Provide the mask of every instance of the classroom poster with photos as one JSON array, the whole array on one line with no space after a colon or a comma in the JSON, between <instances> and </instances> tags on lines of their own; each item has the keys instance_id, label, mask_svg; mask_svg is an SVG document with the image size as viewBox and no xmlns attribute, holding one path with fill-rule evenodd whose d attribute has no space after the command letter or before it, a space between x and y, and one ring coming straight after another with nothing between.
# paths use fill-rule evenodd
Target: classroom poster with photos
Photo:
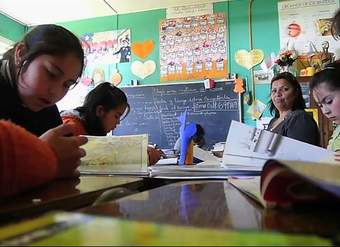
<instances>
[{"instance_id":1,"label":"classroom poster with photos","mask_svg":"<svg viewBox=\"0 0 340 247\"><path fill-rule=\"evenodd\" d=\"M206 78L222 78L227 76L227 48L226 21L224 13L217 13L215 14L162 20L160 23L160 77L161 81L183 80L194 80Z\"/></svg>"},{"instance_id":2,"label":"classroom poster with photos","mask_svg":"<svg viewBox=\"0 0 340 247\"><path fill-rule=\"evenodd\" d=\"M282 1L278 2L279 23L280 39L280 45L281 49L292 50L296 50L300 54L307 53L310 48L308 43L312 42L318 51L322 51L322 47L321 45L323 41L329 41L329 51L333 52L338 48L340 48L340 43L334 40L331 34L331 24L332 18L339 6L339 0L319 0L315 1L307 0L290 0L288 1Z\"/></svg>"}]
</instances>

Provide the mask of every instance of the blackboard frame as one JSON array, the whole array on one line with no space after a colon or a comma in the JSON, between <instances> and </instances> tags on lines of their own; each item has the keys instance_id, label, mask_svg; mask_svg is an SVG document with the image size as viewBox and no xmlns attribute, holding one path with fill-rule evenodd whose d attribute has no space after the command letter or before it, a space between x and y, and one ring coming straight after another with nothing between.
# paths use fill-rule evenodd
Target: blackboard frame
<instances>
[{"instance_id":1,"label":"blackboard frame","mask_svg":"<svg viewBox=\"0 0 340 247\"><path fill-rule=\"evenodd\" d=\"M199 123L204 127L206 134L207 148L211 148L216 142L225 141L231 120L242 121L242 116L241 95L232 91L234 87L234 80L220 80L216 82L216 88L212 89L204 89L204 84L202 81L190 82L184 82L153 84L121 87L122 90L126 92L131 107L131 111L127 118L113 131L113 135L120 135L149 133L149 143L156 143L163 148L172 148L179 135L179 124L177 118L184 109L188 108L188 121ZM202 97L195 97L194 95Z\"/></svg>"}]
</instances>

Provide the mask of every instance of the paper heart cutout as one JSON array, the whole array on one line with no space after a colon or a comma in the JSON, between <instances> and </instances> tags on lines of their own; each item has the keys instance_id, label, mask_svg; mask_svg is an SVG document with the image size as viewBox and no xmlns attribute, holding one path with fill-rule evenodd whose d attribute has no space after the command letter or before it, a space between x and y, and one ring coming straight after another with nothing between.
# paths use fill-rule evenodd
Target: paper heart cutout
<instances>
[{"instance_id":1,"label":"paper heart cutout","mask_svg":"<svg viewBox=\"0 0 340 247\"><path fill-rule=\"evenodd\" d=\"M255 66L255 65L259 64L263 61L264 57L264 54L262 50L258 49L254 49L249 52L246 50L240 50L235 53L235 59L238 64L248 69L248 70Z\"/></svg>"},{"instance_id":2,"label":"paper heart cutout","mask_svg":"<svg viewBox=\"0 0 340 247\"><path fill-rule=\"evenodd\" d=\"M139 61L134 61L131 65L131 70L133 74L143 79L152 74L153 74L156 68L156 65L154 61L150 60L149 60L145 62L144 63Z\"/></svg>"},{"instance_id":3,"label":"paper heart cutout","mask_svg":"<svg viewBox=\"0 0 340 247\"><path fill-rule=\"evenodd\" d=\"M137 42L133 43L131 48L133 53L137 56L142 59L145 59L152 51L154 47L154 43L153 40L147 40L143 42Z\"/></svg>"}]
</instances>

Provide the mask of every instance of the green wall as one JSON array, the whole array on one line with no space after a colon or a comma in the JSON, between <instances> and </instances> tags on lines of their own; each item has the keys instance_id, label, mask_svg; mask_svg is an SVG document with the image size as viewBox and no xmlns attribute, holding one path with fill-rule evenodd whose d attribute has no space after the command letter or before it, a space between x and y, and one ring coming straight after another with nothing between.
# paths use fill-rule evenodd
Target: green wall
<instances>
[{"instance_id":1,"label":"green wall","mask_svg":"<svg viewBox=\"0 0 340 247\"><path fill-rule=\"evenodd\" d=\"M159 68L159 34L158 28L160 19L165 19L165 10L156 10L152 11L148 11L122 15L118 15L118 28L117 27L117 17L113 16L103 17L64 23L59 23L80 36L86 33L97 32L110 31L118 29L129 29L131 30L131 43L138 41L142 41L151 39L155 42L155 47L152 53L147 58L147 60L154 60ZM154 84L159 83L160 74L157 68L156 72L150 76L142 80L131 73L130 68L131 63L118 63L119 72L123 75L122 85L129 83L132 79L136 79L140 80L142 84ZM132 61L141 60L132 54Z\"/></svg>"},{"instance_id":2,"label":"green wall","mask_svg":"<svg viewBox=\"0 0 340 247\"><path fill-rule=\"evenodd\" d=\"M26 30L26 26L22 25L15 21L0 13L0 36L2 36L12 41L17 41L22 37Z\"/></svg>"},{"instance_id":3,"label":"green wall","mask_svg":"<svg viewBox=\"0 0 340 247\"><path fill-rule=\"evenodd\" d=\"M132 42L141 41L152 39L155 43L155 48L151 55L147 58L155 61L157 65L156 73L142 80L131 73L129 63L122 63L118 65L120 73L123 75L123 80L122 85L129 83L132 79L136 79L140 80L141 84L156 84L160 82L159 65L159 21L166 18L166 14L165 9L156 10L127 14L118 15L118 29L130 28ZM230 71L239 74L240 77L246 78L248 83L247 89L252 90L251 79L249 71L236 64L233 58L233 54L240 49L250 49L248 25L248 14L249 0L236 0L232 1L215 3L213 6L214 12L222 12L226 13L229 36L228 58L230 62ZM267 57L272 52L278 53L279 49L279 34L277 4L277 0L254 0L252 9L252 18L253 48L262 49ZM109 16L78 21L59 23L79 35L91 32L99 32L117 29L117 16ZM255 94L258 99L265 103L269 100L269 85L256 86L256 90ZM255 123L246 112L249 106L243 103L243 120L250 125ZM132 54L132 61L139 59Z\"/></svg>"}]
</instances>

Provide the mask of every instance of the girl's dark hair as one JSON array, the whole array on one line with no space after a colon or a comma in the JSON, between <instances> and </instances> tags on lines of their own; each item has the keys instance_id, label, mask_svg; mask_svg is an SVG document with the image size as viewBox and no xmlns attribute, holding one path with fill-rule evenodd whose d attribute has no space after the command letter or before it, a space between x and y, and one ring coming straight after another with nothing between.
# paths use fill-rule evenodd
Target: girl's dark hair
<instances>
[{"instance_id":1,"label":"girl's dark hair","mask_svg":"<svg viewBox=\"0 0 340 247\"><path fill-rule=\"evenodd\" d=\"M198 144L199 144L200 147L204 145L205 143L205 137L204 139L205 132L203 128L200 124L196 124L196 132L194 136L193 137L193 141Z\"/></svg>"},{"instance_id":2,"label":"girl's dark hair","mask_svg":"<svg viewBox=\"0 0 340 247\"><path fill-rule=\"evenodd\" d=\"M83 106L76 108L77 111L79 111L80 115L84 120L87 134L92 135L104 136L107 134L103 126L101 119L97 117L96 112L97 106L101 105L104 109L107 112L111 110L125 105L127 106L127 110L124 117L126 117L130 111L130 107L127 101L127 98L124 92L120 89L114 86L108 82L103 82L97 86L91 91L87 95L84 102Z\"/></svg>"},{"instance_id":3,"label":"girl's dark hair","mask_svg":"<svg viewBox=\"0 0 340 247\"><path fill-rule=\"evenodd\" d=\"M335 40L339 40L340 38L340 8L339 8L333 18L332 24L331 26L331 30L332 36L333 36Z\"/></svg>"},{"instance_id":4,"label":"girl's dark hair","mask_svg":"<svg viewBox=\"0 0 340 247\"><path fill-rule=\"evenodd\" d=\"M79 73L78 77L80 77L83 71L84 65L84 53L81 44L79 40L73 33L66 29L60 26L52 24L46 24L37 26L32 29L24 36L22 40L16 43L13 48L9 49L3 56L3 59L9 60L9 63L12 77L17 78L21 71L25 72L32 61L39 56L44 54L56 56L60 56L65 55L70 53L74 53L79 60L81 64L81 69ZM19 68L16 74L15 72L15 48L20 44L24 44L25 47L24 52L22 59L18 65Z\"/></svg>"},{"instance_id":5,"label":"girl's dark hair","mask_svg":"<svg viewBox=\"0 0 340 247\"><path fill-rule=\"evenodd\" d=\"M325 83L326 83L330 90L340 90L340 63L335 62L333 63L327 64L324 69L314 74L309 85L310 85L310 90L312 90L319 86L320 84Z\"/></svg>"},{"instance_id":6,"label":"girl's dark hair","mask_svg":"<svg viewBox=\"0 0 340 247\"><path fill-rule=\"evenodd\" d=\"M272 87L273 82L274 82L278 80L283 79L287 81L294 89L294 90L296 97L292 107L292 110L305 109L306 107L304 99L303 99L301 87L299 83L294 75L288 72L282 72L272 78L271 83L271 89ZM274 112L274 118L280 117L279 116L279 112L277 108L275 106L271 99L270 100L269 102L270 106L270 112L272 116Z\"/></svg>"}]
</instances>

